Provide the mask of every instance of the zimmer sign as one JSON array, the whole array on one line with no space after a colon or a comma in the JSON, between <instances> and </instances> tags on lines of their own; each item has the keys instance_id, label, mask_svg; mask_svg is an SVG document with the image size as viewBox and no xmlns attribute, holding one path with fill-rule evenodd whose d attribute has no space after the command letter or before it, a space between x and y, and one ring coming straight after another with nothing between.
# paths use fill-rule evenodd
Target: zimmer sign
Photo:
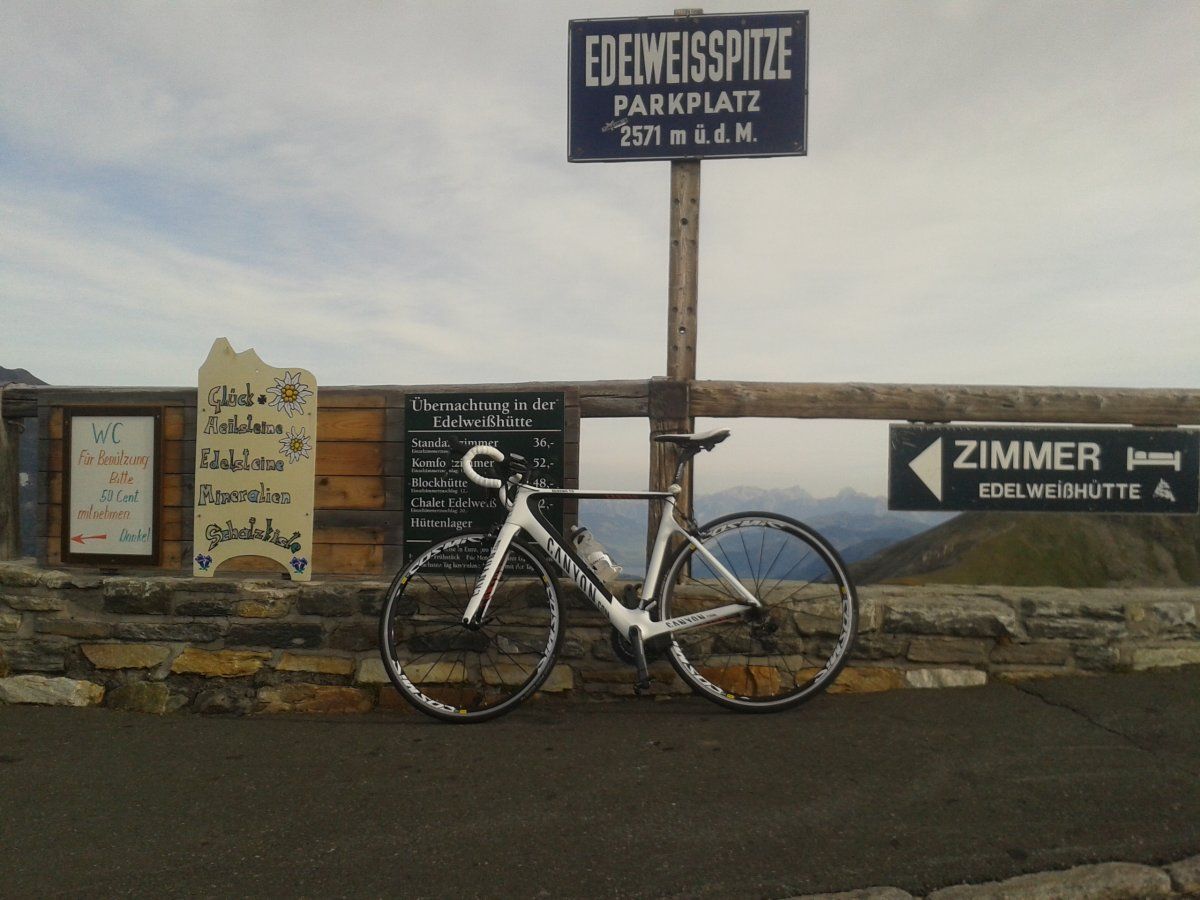
<instances>
[{"instance_id":1,"label":"zimmer sign","mask_svg":"<svg viewBox=\"0 0 1200 900\"><path fill-rule=\"evenodd\" d=\"M1200 510L1200 432L1174 428L1101 428L892 425L890 432L889 508L901 510L957 510L1193 514Z\"/></svg>"},{"instance_id":2,"label":"zimmer sign","mask_svg":"<svg viewBox=\"0 0 1200 900\"><path fill-rule=\"evenodd\" d=\"M806 11L761 14L681 16L570 21L569 161L603 161L795 155L806 154L808 29Z\"/></svg>"}]
</instances>

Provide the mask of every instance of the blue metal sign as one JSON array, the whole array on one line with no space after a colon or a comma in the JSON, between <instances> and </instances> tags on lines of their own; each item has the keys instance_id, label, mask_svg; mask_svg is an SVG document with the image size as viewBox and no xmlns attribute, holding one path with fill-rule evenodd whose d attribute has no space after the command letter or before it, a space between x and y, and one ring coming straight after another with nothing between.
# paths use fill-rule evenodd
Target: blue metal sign
<instances>
[{"instance_id":1,"label":"blue metal sign","mask_svg":"<svg viewBox=\"0 0 1200 900\"><path fill-rule=\"evenodd\" d=\"M680 16L570 21L569 160L576 162L802 155L806 153L808 38L807 12Z\"/></svg>"}]
</instances>

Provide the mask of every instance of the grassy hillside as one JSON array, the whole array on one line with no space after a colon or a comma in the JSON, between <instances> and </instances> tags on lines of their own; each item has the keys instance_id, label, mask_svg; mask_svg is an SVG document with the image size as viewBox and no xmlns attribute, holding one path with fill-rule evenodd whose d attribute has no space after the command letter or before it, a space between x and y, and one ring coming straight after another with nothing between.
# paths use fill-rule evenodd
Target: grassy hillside
<instances>
[{"instance_id":1,"label":"grassy hillside","mask_svg":"<svg viewBox=\"0 0 1200 900\"><path fill-rule=\"evenodd\" d=\"M1179 586L1200 584L1200 517L1067 515L991 513L968 513L898 544L852 567L858 582L990 584L1095 587L1130 585Z\"/></svg>"}]
</instances>

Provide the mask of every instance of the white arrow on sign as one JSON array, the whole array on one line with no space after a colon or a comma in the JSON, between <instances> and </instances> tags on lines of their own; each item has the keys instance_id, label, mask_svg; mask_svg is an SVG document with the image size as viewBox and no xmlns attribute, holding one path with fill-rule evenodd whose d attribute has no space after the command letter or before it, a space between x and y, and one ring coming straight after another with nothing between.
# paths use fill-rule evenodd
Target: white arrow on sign
<instances>
[{"instance_id":1,"label":"white arrow on sign","mask_svg":"<svg viewBox=\"0 0 1200 900\"><path fill-rule=\"evenodd\" d=\"M910 462L909 466L938 501L942 501L942 474L941 470L942 448L942 437L938 438Z\"/></svg>"}]
</instances>

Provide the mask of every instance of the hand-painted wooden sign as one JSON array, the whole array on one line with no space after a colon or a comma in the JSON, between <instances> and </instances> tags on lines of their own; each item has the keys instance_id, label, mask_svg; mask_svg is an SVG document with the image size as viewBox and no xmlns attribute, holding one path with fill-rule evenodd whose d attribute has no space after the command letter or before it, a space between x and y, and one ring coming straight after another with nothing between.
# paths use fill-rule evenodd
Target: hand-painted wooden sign
<instances>
[{"instance_id":1,"label":"hand-painted wooden sign","mask_svg":"<svg viewBox=\"0 0 1200 900\"><path fill-rule=\"evenodd\" d=\"M66 410L64 455L66 478L62 531L63 560L74 561L156 564L158 560L159 452L162 413L156 409L111 409Z\"/></svg>"},{"instance_id":2,"label":"hand-painted wooden sign","mask_svg":"<svg viewBox=\"0 0 1200 900\"><path fill-rule=\"evenodd\" d=\"M226 339L217 339L200 371L197 413L193 575L210 577L225 560L243 556L263 557L280 563L295 581L311 579L316 447L317 385L312 373L298 367L276 368L266 365L252 349L236 354Z\"/></svg>"}]
</instances>

